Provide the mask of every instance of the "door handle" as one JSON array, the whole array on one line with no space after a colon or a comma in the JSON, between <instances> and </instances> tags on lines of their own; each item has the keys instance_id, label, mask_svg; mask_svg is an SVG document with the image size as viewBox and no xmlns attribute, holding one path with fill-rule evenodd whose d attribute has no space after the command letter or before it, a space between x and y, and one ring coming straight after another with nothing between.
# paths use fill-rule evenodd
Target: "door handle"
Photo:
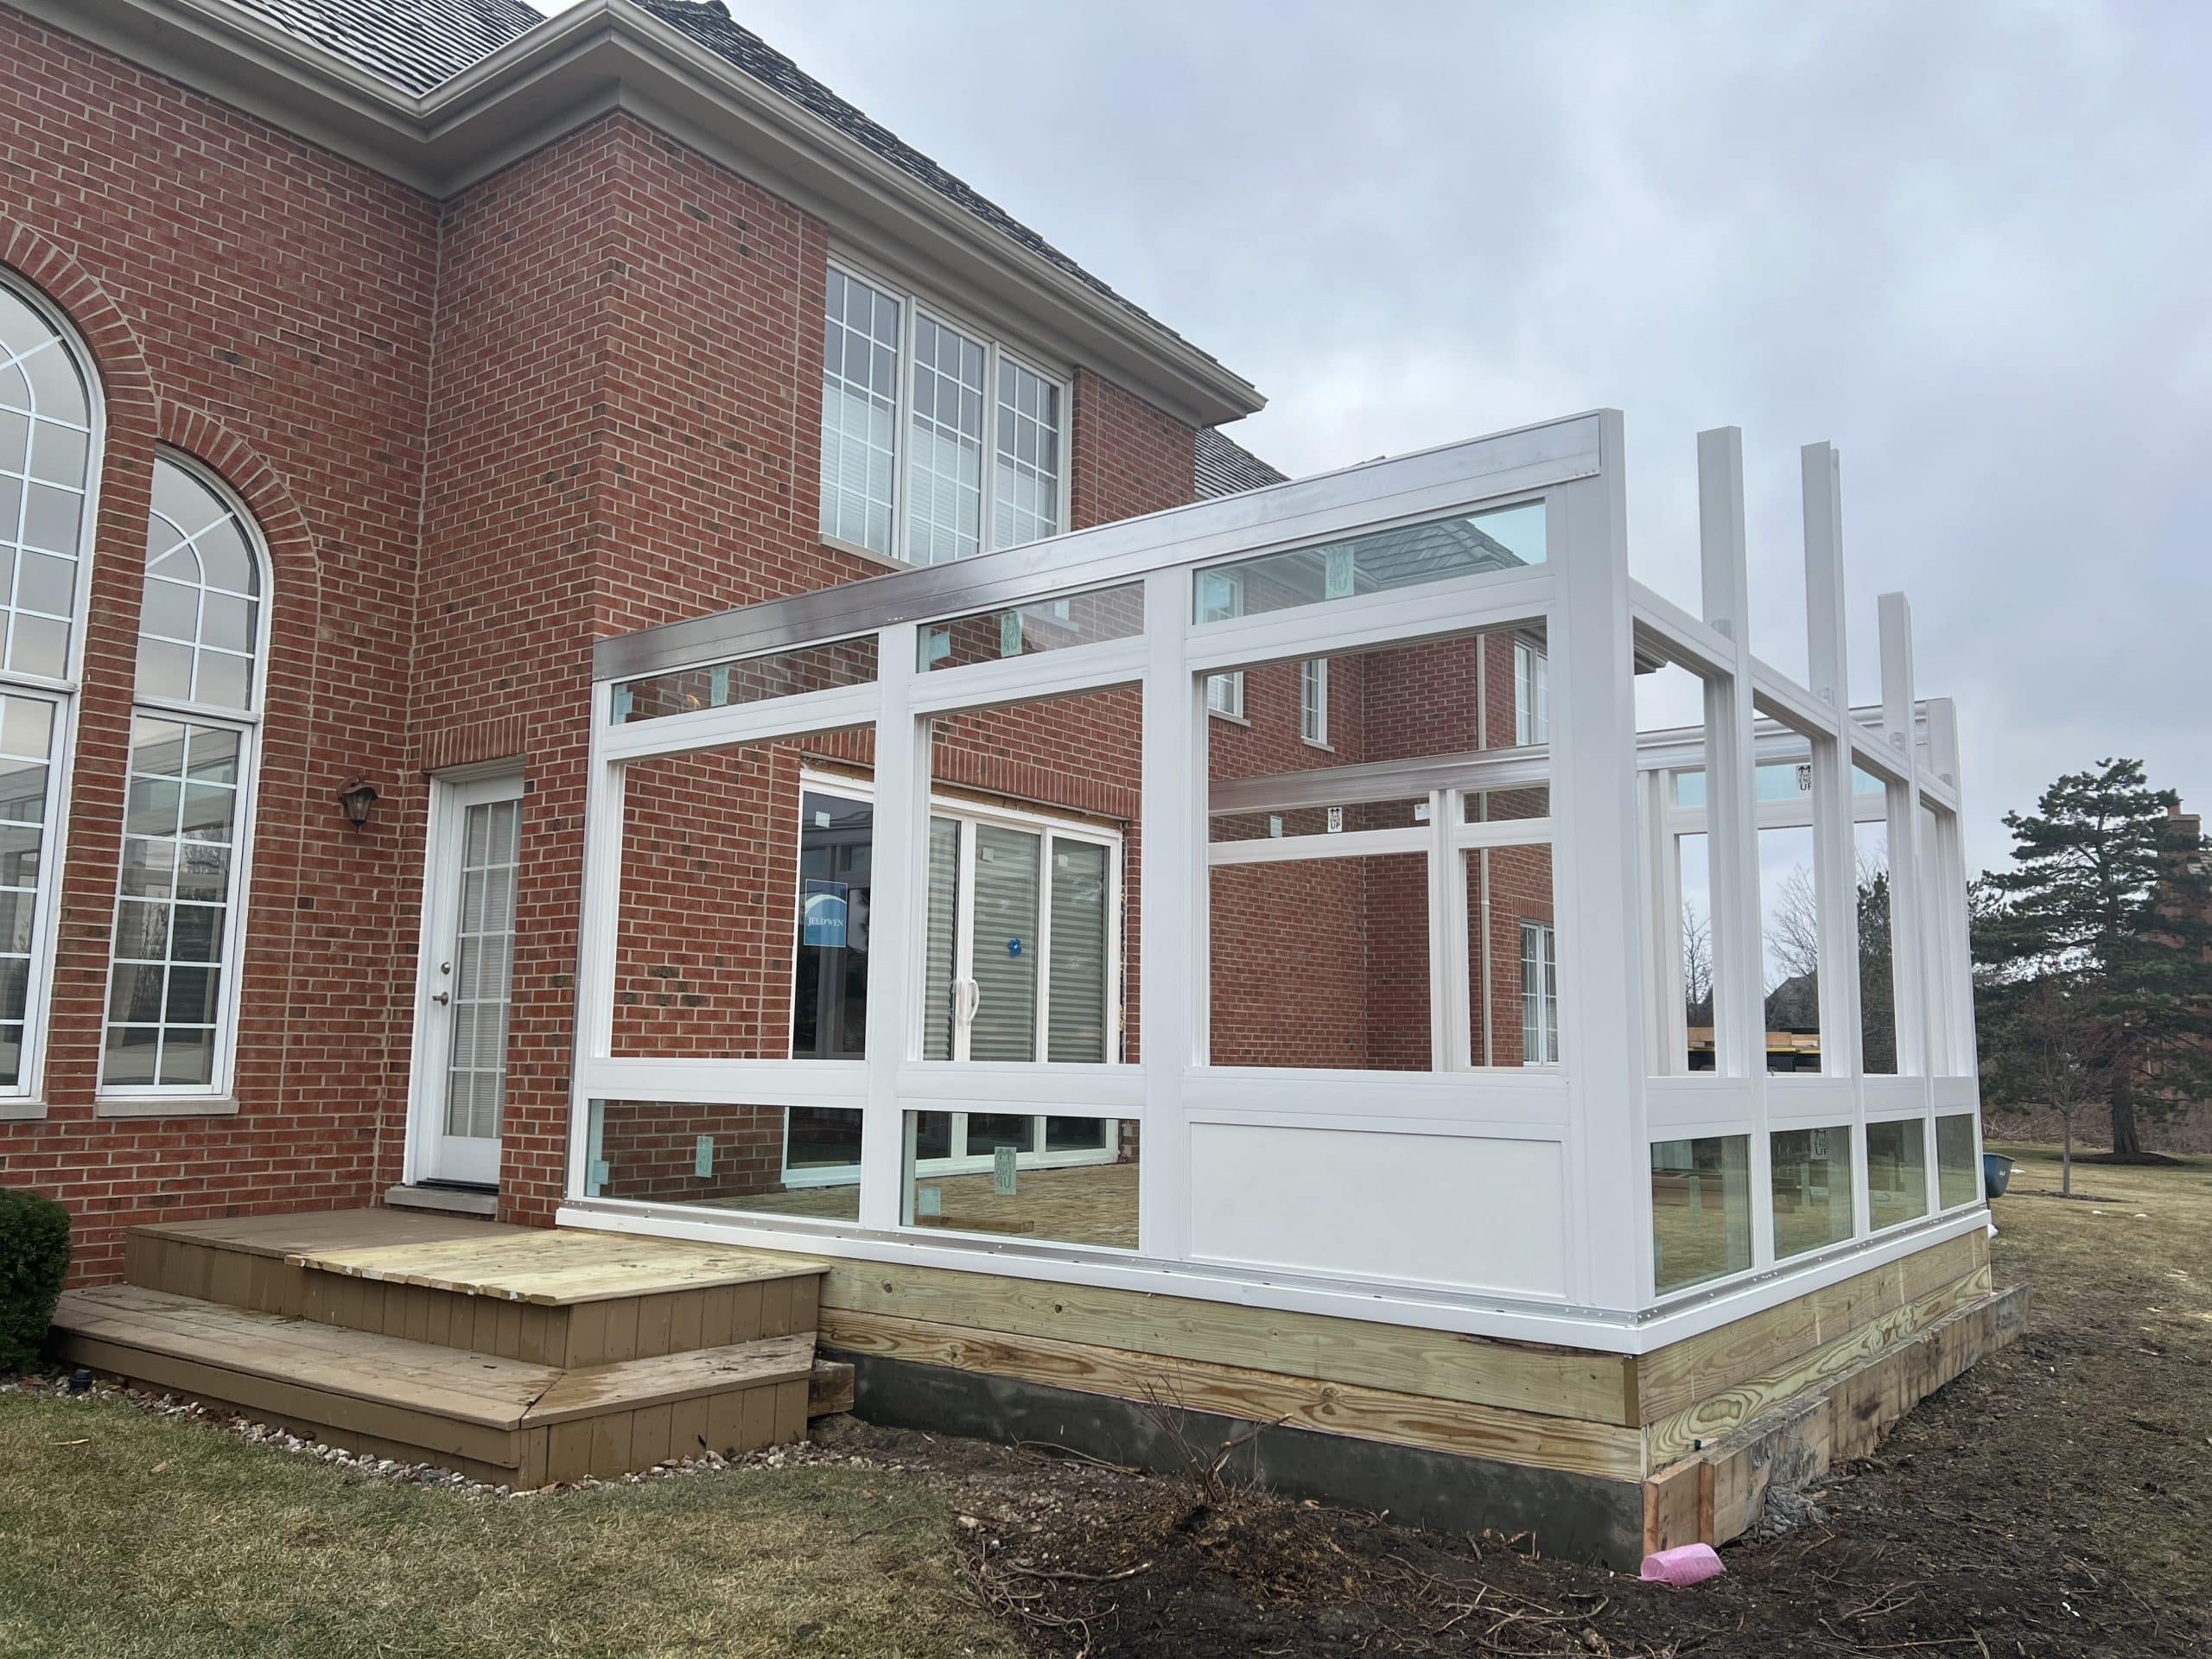
<instances>
[{"instance_id":1,"label":"door handle","mask_svg":"<svg viewBox=\"0 0 2212 1659\"><path fill-rule=\"evenodd\" d=\"M972 1024L980 1006L980 985L974 978L962 978L955 981L955 1016L958 1023L963 1027Z\"/></svg>"},{"instance_id":2,"label":"door handle","mask_svg":"<svg viewBox=\"0 0 2212 1659\"><path fill-rule=\"evenodd\" d=\"M450 1001L450 995L443 990L434 994L431 1000L441 1006L448 1006Z\"/></svg>"}]
</instances>

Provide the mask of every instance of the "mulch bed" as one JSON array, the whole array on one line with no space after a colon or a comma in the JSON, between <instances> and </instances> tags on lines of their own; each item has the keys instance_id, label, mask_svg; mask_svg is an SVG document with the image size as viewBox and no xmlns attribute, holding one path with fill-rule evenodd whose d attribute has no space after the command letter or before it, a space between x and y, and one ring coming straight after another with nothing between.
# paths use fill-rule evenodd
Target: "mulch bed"
<instances>
[{"instance_id":1,"label":"mulch bed","mask_svg":"<svg viewBox=\"0 0 2212 1659\"><path fill-rule=\"evenodd\" d=\"M1185 1475L1147 1477L1043 1452L847 1426L841 1442L919 1467L950 1486L974 1587L1041 1659L1180 1659L1368 1654L1498 1656L1895 1655L1912 1659L2202 1655L2212 1649L2212 1581L2203 1577L2212 1527L2212 1338L2186 1352L2143 1334L2145 1282L2125 1295L2093 1283L2037 1292L2028 1335L1921 1406L1872 1458L1840 1470L1817 1495L1814 1515L1778 1538L1727 1548L1726 1577L1680 1592L1541 1555L1541 1539L1453 1536L1401 1528L1381 1517L1275 1500L1219 1481L1200 1448Z\"/></svg>"}]
</instances>

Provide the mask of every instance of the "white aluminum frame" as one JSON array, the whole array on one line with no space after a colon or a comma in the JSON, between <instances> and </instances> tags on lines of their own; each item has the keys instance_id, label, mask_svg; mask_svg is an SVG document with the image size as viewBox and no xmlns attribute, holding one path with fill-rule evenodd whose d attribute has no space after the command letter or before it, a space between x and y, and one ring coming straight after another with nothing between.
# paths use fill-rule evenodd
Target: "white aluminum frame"
<instances>
[{"instance_id":1,"label":"white aluminum frame","mask_svg":"<svg viewBox=\"0 0 2212 1659\"><path fill-rule=\"evenodd\" d=\"M1838 468L1826 444L1804 450L1811 684L1788 681L1749 650L1740 435L1731 428L1700 435L1704 613L1693 615L1628 576L1622 416L1602 410L1006 550L606 640L597 647L568 1223L1144 1290L1634 1353L1696 1332L1983 1226L1982 1205L1939 1210L1932 1114L1974 1107L1955 719L1946 703L1915 703L1904 607L1885 601L1883 709L1871 725L1846 694ZM868 1058L852 1063L617 1058L608 1053L625 764L633 758L784 738L862 722L874 726L875 855ZM1301 855L1280 841L1209 844L1207 811L1259 810L1263 785L1287 805L1427 794L1432 821L1415 829L1323 836L1332 853L1428 849L1433 938L1465 937L1463 846L1546 841L1553 847L1560 1065L1485 1070L1440 1058L1430 1073L1211 1066L1206 1058L1206 872L1212 864ZM913 1059L929 798L928 716L1134 683L1142 687L1141 1062L993 1066ZM1564 1268L1557 1293L1488 1289L1451 1275L1265 1267L1200 1253L1192 1241L1192 1136L1208 1124L1547 1143L1559 1148ZM1893 861L1916 857L1921 798L1939 808L1929 868L1892 887L1901 1000L1955 1070L1868 1080L1855 1058L1822 1076L1769 1080L1753 1033L1760 1029L1754 766L1779 743L1800 744L1813 767L1823 921L1850 912L1851 766L1878 775L1913 809ZM1206 677L1252 666L1513 628L1541 632L1551 669L1551 744L1208 785ZM1144 1137L1136 1253L941 1234L900 1225L905 1113L944 1108L1125 1118ZM842 1106L863 1113L860 1221L826 1226L582 1196L593 1099L658 1099ZM1638 838L1641 779L1695 757L1707 771L1718 944L1734 989L1713 1074L1652 1077L1651 877ZM1255 614L1194 621L1193 572L1209 566L1540 499L1546 508L1545 563ZM1752 1268L1662 1300L1654 1292L1649 1146L1661 1140L1743 1134L1753 1145ZM621 726L609 724L613 683L872 632L879 636L877 683ZM1140 580L1146 588L1143 635L926 673L915 665L918 628L971 613ZM1774 1262L1766 1131L1817 1122L1853 1125L1858 1236L1779 1267ZM1877 1238L1866 1230L1864 1123L1902 1116L1923 1122L1931 1146L1929 1216ZM1656 652L1700 673L1707 686L1705 730L1638 741L1633 675ZM1830 924L1822 932L1823 1030L1855 1031L1855 936ZM1547 819L1454 823L1461 789L1541 782L1552 791ZM1431 954L1432 1006L1466 1023L1465 947ZM1440 1013L1431 1023L1440 1049L1465 1034Z\"/></svg>"}]
</instances>

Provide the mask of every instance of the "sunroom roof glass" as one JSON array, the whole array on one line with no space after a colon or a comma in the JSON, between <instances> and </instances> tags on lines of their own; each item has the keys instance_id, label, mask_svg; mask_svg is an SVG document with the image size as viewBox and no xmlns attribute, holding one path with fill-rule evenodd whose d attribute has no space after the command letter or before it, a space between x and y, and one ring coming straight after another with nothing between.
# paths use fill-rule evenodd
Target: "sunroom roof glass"
<instances>
[{"instance_id":1,"label":"sunroom roof glass","mask_svg":"<svg viewBox=\"0 0 2212 1659\"><path fill-rule=\"evenodd\" d=\"M1366 594L1409 588L1457 577L1507 571L1543 563L1547 555L1544 506L1541 500L1395 527L1327 544L1263 555L1200 570L1197 588L1194 619L1200 623L1291 608Z\"/></svg>"}]
</instances>

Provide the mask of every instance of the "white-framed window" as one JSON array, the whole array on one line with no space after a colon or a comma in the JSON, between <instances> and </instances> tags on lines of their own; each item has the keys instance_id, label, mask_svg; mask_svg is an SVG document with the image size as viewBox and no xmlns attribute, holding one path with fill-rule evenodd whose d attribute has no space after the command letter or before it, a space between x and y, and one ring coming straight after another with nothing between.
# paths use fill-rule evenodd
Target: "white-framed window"
<instances>
[{"instance_id":1,"label":"white-framed window","mask_svg":"<svg viewBox=\"0 0 2212 1659\"><path fill-rule=\"evenodd\" d=\"M959 798L934 797L931 804L918 1048L922 1060L1103 1063L1121 1058L1122 836L1109 827ZM861 1021L847 1015L840 1040L837 1010L865 1006L874 791L868 780L808 771L802 775L798 907L792 1052L796 1057L861 1058ZM1115 1161L1123 1141L1118 1121L1044 1114L916 1113L918 1166L929 1173L990 1169L999 1147L1013 1147L1021 1168ZM830 1185L858 1179L857 1167L795 1166L786 1146L785 1185Z\"/></svg>"},{"instance_id":2,"label":"white-framed window","mask_svg":"<svg viewBox=\"0 0 2212 1659\"><path fill-rule=\"evenodd\" d=\"M266 555L252 521L227 490L194 464L164 452L156 460L100 1089L106 1096L219 1096L230 1088L267 631Z\"/></svg>"},{"instance_id":3,"label":"white-framed window","mask_svg":"<svg viewBox=\"0 0 2212 1659\"><path fill-rule=\"evenodd\" d=\"M1329 743L1329 658L1304 659L1300 665L1300 712L1301 737L1306 742L1324 747Z\"/></svg>"},{"instance_id":4,"label":"white-framed window","mask_svg":"<svg viewBox=\"0 0 2212 1659\"><path fill-rule=\"evenodd\" d=\"M920 564L943 563L1058 534L1068 522L1067 385L920 298L879 278L832 264L825 286L820 524L823 534L881 556Z\"/></svg>"},{"instance_id":5,"label":"white-framed window","mask_svg":"<svg viewBox=\"0 0 2212 1659\"><path fill-rule=\"evenodd\" d=\"M1520 925L1523 1065L1555 1065L1559 1063L1559 1019L1555 928L1550 924L1524 919Z\"/></svg>"},{"instance_id":6,"label":"white-framed window","mask_svg":"<svg viewBox=\"0 0 2212 1659\"><path fill-rule=\"evenodd\" d=\"M52 963L56 891L61 862L66 793L102 442L102 411L87 356L57 310L0 271L0 1100L30 1096L38 1086Z\"/></svg>"},{"instance_id":7,"label":"white-framed window","mask_svg":"<svg viewBox=\"0 0 2212 1659\"><path fill-rule=\"evenodd\" d=\"M1516 639L1514 645L1515 678L1516 743L1522 747L1548 742L1548 658L1544 649L1525 638Z\"/></svg>"},{"instance_id":8,"label":"white-framed window","mask_svg":"<svg viewBox=\"0 0 2212 1659\"><path fill-rule=\"evenodd\" d=\"M933 797L931 810L918 1058L1107 1063L1121 1058L1122 835L1109 826L960 798ZM801 782L791 1054L796 1058L863 1058L872 894L873 789L868 780L807 771Z\"/></svg>"},{"instance_id":9,"label":"white-framed window","mask_svg":"<svg viewBox=\"0 0 2212 1659\"><path fill-rule=\"evenodd\" d=\"M1198 622L1205 623L1243 615L1244 597L1243 572L1234 569L1202 569L1198 572ZM1242 670L1208 676L1205 683L1206 705L1209 712L1237 720L1245 717L1244 675Z\"/></svg>"}]
</instances>

